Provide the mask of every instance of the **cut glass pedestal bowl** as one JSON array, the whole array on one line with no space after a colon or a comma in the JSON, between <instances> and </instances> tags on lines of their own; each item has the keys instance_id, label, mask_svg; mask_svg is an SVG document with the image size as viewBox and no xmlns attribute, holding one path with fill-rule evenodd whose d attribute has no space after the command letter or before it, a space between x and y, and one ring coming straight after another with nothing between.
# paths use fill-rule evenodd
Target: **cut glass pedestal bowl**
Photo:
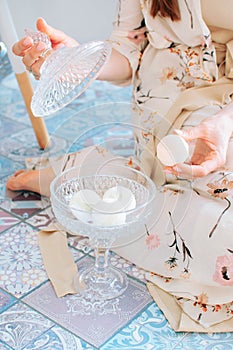
<instances>
[{"instance_id":1,"label":"cut glass pedestal bowl","mask_svg":"<svg viewBox=\"0 0 233 350\"><path fill-rule=\"evenodd\" d=\"M88 236L94 248L95 256L95 263L90 267L83 271L79 277L78 284L84 288L82 292L84 297L90 300L110 299L120 296L126 289L128 284L128 280L125 274L109 264L109 250L112 246L128 244L130 250L130 243L138 238L145 233L145 225L151 220L156 189L154 183L147 176L140 172L129 167L116 166L112 167L105 167L95 174L88 174L85 171L85 176L82 176L80 168L76 167L70 169L56 177L51 184L51 202L54 213L58 221L68 230L74 234ZM98 205L92 211L88 212L75 207L70 206L71 198L81 190L90 190L95 192L102 198L106 191L117 186L130 190L136 200L136 204L133 209L110 212L98 210Z\"/></svg>"}]
</instances>

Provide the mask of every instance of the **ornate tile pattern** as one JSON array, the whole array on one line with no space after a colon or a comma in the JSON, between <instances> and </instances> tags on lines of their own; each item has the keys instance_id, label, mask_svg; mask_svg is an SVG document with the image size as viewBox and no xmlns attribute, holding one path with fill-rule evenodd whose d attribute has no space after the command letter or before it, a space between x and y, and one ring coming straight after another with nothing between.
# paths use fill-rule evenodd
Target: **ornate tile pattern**
<instances>
[{"instance_id":1,"label":"ornate tile pattern","mask_svg":"<svg viewBox=\"0 0 233 350\"><path fill-rule=\"evenodd\" d=\"M35 339L53 326L53 323L48 319L31 309L25 305L19 302L10 308L0 315L0 329L1 341L13 349L23 349L34 339Z\"/></svg>"},{"instance_id":2,"label":"ornate tile pattern","mask_svg":"<svg viewBox=\"0 0 233 350\"><path fill-rule=\"evenodd\" d=\"M56 221L53 213L50 206L45 209L39 212L40 213L35 213L31 218L27 220L27 224L28 223L34 227L35 227L40 230L41 230Z\"/></svg>"},{"instance_id":3,"label":"ornate tile pattern","mask_svg":"<svg viewBox=\"0 0 233 350\"><path fill-rule=\"evenodd\" d=\"M19 223L19 219L18 219L10 214L2 210L0 210L0 232L1 232L11 227L12 226L17 225L15 224ZM4 202L2 202L1 204L3 207L4 203ZM9 203L11 203L10 201ZM10 207L10 204L9 205Z\"/></svg>"},{"instance_id":4,"label":"ornate tile pattern","mask_svg":"<svg viewBox=\"0 0 233 350\"><path fill-rule=\"evenodd\" d=\"M36 287L40 284L47 280L47 275L42 265L42 261L37 241L37 231L30 226L23 222L20 222L19 224L3 232L0 236L0 263L1 267L0 286L5 290L18 298Z\"/></svg>"},{"instance_id":5,"label":"ornate tile pattern","mask_svg":"<svg viewBox=\"0 0 233 350\"><path fill-rule=\"evenodd\" d=\"M1 268L0 285L3 289L15 296L20 297L24 295L46 281L48 277L43 266L42 260L38 244L37 237L38 230L30 226L24 222L20 222L19 224L3 232L0 236L0 264ZM72 250L74 258L76 260L83 255L80 251Z\"/></svg>"},{"instance_id":6,"label":"ornate tile pattern","mask_svg":"<svg viewBox=\"0 0 233 350\"><path fill-rule=\"evenodd\" d=\"M55 156L64 152L73 151L94 144L103 144L107 140L118 139L122 149L122 155L128 155L132 134L126 124L130 121L129 106L131 87L123 88L97 81L77 99L61 111L45 119L51 138L51 146L44 151L39 148L33 131L14 75L0 65L0 182L0 350L131 350L189 350L193 349L202 350L233 350L233 333L211 334L176 333L170 327L161 311L151 299L145 286L145 272L115 254L111 254L111 263L131 276L129 287L122 296L103 305L89 304L78 295L71 295L57 299L44 268L37 240L37 232L54 221L54 217L48 200L30 192L12 192L5 189L5 181L14 171L27 165L33 167L35 158L43 163L50 156ZM79 268L91 261L92 252L86 239L82 237L68 237L69 247Z\"/></svg>"},{"instance_id":7,"label":"ornate tile pattern","mask_svg":"<svg viewBox=\"0 0 233 350\"><path fill-rule=\"evenodd\" d=\"M16 168L18 169L23 167L26 159L32 157L37 157L42 158L50 156L57 155L63 153L66 149L67 141L52 135L51 140L51 146L45 150L41 150L38 146L33 130L29 128L24 128L24 132L19 132L14 134L14 138L5 137L1 140L0 147L0 153L5 156L9 158L8 161L13 160L16 164L20 163L22 164ZM0 165L1 163L1 157L0 159ZM12 169L10 173L12 175Z\"/></svg>"},{"instance_id":8,"label":"ornate tile pattern","mask_svg":"<svg viewBox=\"0 0 233 350\"><path fill-rule=\"evenodd\" d=\"M31 216L36 214L43 209L49 205L48 201L44 200L41 199L41 196L31 192L21 192L21 193L17 195L12 199L11 204L11 211L18 216L22 217L22 218L26 219Z\"/></svg>"},{"instance_id":9,"label":"ornate tile pattern","mask_svg":"<svg viewBox=\"0 0 233 350\"><path fill-rule=\"evenodd\" d=\"M99 347L119 329L121 328L137 315L139 311L143 309L153 301L150 296L144 285L134 280L130 279L128 288L124 294L114 300L104 301L99 301L91 302L85 299L80 295L71 295L60 298L56 297L50 283L44 285L23 299L26 303L70 331L97 347ZM92 260L90 257L85 257L78 262L78 270L81 271L84 266L88 266Z\"/></svg>"},{"instance_id":10,"label":"ornate tile pattern","mask_svg":"<svg viewBox=\"0 0 233 350\"><path fill-rule=\"evenodd\" d=\"M7 293L0 289L0 312L2 313L4 311L10 306L16 302L16 299L11 295Z\"/></svg>"},{"instance_id":11,"label":"ornate tile pattern","mask_svg":"<svg viewBox=\"0 0 233 350\"><path fill-rule=\"evenodd\" d=\"M95 350L90 344L86 343L81 339L69 332L58 326L54 326L27 345L29 346L24 347L24 350L36 349L37 350L53 350L51 349L60 350Z\"/></svg>"},{"instance_id":12,"label":"ornate tile pattern","mask_svg":"<svg viewBox=\"0 0 233 350\"><path fill-rule=\"evenodd\" d=\"M8 158L0 155L0 178L2 178L6 176L10 175L16 171L17 170L21 168L22 168L23 165L19 163L15 162Z\"/></svg>"}]
</instances>

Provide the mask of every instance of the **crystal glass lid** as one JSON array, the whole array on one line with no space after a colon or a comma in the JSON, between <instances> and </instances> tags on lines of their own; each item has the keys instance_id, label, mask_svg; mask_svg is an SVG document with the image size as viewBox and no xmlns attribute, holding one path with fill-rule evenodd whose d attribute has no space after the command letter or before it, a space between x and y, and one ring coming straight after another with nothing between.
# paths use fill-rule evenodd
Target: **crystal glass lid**
<instances>
[{"instance_id":1,"label":"crystal glass lid","mask_svg":"<svg viewBox=\"0 0 233 350\"><path fill-rule=\"evenodd\" d=\"M64 107L77 97L95 80L101 69L109 57L111 52L111 47L109 43L100 41L94 41L88 43L82 44L76 47L63 47L51 53L41 67L41 77L36 87L31 103L31 107L32 111L35 116L45 116L55 112Z\"/></svg>"}]
</instances>

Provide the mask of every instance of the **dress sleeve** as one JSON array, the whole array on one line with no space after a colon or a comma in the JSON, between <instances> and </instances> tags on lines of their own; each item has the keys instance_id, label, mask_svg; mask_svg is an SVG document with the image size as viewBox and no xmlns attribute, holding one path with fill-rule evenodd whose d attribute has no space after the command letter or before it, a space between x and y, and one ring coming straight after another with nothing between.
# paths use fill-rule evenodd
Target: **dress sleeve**
<instances>
[{"instance_id":1,"label":"dress sleeve","mask_svg":"<svg viewBox=\"0 0 233 350\"><path fill-rule=\"evenodd\" d=\"M134 76L140 61L141 56L144 49L147 43L146 34L146 29L143 15L141 9L140 0L118 0L116 12L115 19L113 23L113 30L110 36L109 40L113 48L125 56L129 61L132 68L132 77ZM119 85L126 85L131 83L132 78L128 81L120 82ZM145 28L145 35L143 39L141 34L140 38L138 33L142 34ZM133 32L136 37L134 40L132 37Z\"/></svg>"}]
</instances>

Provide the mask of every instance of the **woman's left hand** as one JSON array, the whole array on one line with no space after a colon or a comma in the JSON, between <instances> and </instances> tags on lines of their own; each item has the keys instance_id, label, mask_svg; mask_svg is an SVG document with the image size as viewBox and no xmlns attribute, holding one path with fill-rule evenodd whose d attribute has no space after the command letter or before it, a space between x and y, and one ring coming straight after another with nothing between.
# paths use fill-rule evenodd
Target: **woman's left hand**
<instances>
[{"instance_id":1,"label":"woman's left hand","mask_svg":"<svg viewBox=\"0 0 233 350\"><path fill-rule=\"evenodd\" d=\"M45 33L48 37L51 43L52 50L47 51L46 45L43 41L36 44L34 44L32 39L28 36L23 38L14 44L12 48L13 53L18 56L22 57L22 61L28 71L32 73L37 81L40 77L40 69L45 60L47 55L44 53L51 53L51 51L65 46L69 47L73 47L78 45L77 41L67 35L61 31L50 26L46 22L43 18L39 18L36 23L38 31Z\"/></svg>"},{"instance_id":2,"label":"woman's left hand","mask_svg":"<svg viewBox=\"0 0 233 350\"><path fill-rule=\"evenodd\" d=\"M221 167L225 164L228 145L233 129L233 103L230 104L215 115L204 119L198 126L190 128L186 130L176 130L176 133L184 138L188 142L195 140L196 144L191 159L190 163L181 163L177 164L172 167L165 167L165 172L174 174L174 175L185 178L192 178L203 177L215 170Z\"/></svg>"}]
</instances>

